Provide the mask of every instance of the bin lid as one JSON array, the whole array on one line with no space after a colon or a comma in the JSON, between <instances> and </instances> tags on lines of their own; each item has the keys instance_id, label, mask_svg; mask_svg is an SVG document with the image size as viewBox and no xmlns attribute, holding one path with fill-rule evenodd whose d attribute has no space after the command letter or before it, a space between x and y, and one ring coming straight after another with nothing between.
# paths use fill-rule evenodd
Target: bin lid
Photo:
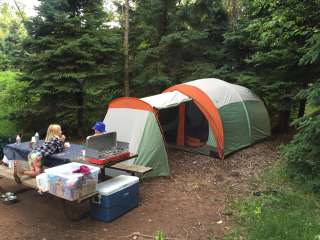
<instances>
[{"instance_id":1,"label":"bin lid","mask_svg":"<svg viewBox=\"0 0 320 240\"><path fill-rule=\"evenodd\" d=\"M92 172L99 172L100 170L100 168L95 166L90 165L76 162L71 162L69 163L68 163L60 165L54 167L48 168L43 171L46 173L54 173L52 174L59 173L72 173L73 171L78 169L83 165L87 166L90 170Z\"/></svg>"},{"instance_id":2,"label":"bin lid","mask_svg":"<svg viewBox=\"0 0 320 240\"><path fill-rule=\"evenodd\" d=\"M97 184L97 191L102 195L107 196L126 188L131 186L139 182L139 178L134 176L120 175L104 182Z\"/></svg>"}]
</instances>

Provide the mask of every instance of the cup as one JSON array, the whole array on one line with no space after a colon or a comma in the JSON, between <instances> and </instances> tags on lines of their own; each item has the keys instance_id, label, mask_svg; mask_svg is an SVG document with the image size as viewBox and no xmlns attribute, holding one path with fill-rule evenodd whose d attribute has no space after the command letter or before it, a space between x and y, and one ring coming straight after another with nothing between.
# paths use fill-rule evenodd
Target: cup
<instances>
[{"instance_id":1,"label":"cup","mask_svg":"<svg viewBox=\"0 0 320 240\"><path fill-rule=\"evenodd\" d=\"M69 142L65 142L64 145L65 148L69 148L71 146Z\"/></svg>"},{"instance_id":2,"label":"cup","mask_svg":"<svg viewBox=\"0 0 320 240\"><path fill-rule=\"evenodd\" d=\"M83 162L85 159L86 151L87 150L83 149L81 151L81 155Z\"/></svg>"}]
</instances>

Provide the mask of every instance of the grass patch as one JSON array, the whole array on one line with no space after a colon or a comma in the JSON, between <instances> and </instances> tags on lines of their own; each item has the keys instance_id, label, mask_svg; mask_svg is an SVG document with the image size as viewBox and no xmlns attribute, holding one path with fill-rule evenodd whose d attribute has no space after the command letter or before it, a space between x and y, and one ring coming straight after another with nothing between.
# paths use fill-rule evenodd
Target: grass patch
<instances>
[{"instance_id":1,"label":"grass patch","mask_svg":"<svg viewBox=\"0 0 320 240\"><path fill-rule=\"evenodd\" d=\"M240 239L257 240L265 240L269 239L276 240L315 240L320 239L320 205L319 196L306 192L298 185L292 184L286 177L282 167L278 167L267 170L262 179L264 184L267 189L273 189L260 192L257 196L251 196L237 200L231 204L231 208L236 218L238 225L230 235L225 238L227 240L236 240Z\"/></svg>"}]
</instances>

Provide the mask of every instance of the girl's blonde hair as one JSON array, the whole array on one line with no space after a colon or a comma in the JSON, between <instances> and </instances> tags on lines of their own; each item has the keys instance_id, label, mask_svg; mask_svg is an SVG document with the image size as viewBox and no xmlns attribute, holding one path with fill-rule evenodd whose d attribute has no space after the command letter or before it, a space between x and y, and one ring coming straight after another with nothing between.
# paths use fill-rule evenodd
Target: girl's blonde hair
<instances>
[{"instance_id":1,"label":"girl's blonde hair","mask_svg":"<svg viewBox=\"0 0 320 240\"><path fill-rule=\"evenodd\" d=\"M61 132L61 126L57 124L50 124L47 130L47 132L46 136L45 141L50 141L54 138L56 137L60 138Z\"/></svg>"}]
</instances>

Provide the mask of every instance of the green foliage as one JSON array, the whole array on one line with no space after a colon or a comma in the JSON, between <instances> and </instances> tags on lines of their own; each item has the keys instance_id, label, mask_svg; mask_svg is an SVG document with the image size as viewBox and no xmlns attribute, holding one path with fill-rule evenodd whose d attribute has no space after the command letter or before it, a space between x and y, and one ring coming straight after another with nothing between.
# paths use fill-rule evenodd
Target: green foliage
<instances>
[{"instance_id":1,"label":"green foliage","mask_svg":"<svg viewBox=\"0 0 320 240\"><path fill-rule=\"evenodd\" d=\"M319 63L320 57L320 33L316 32L307 40L307 43L305 49L306 50L307 50L306 54L300 59L300 64L303 65L316 63L318 61Z\"/></svg>"},{"instance_id":2,"label":"green foliage","mask_svg":"<svg viewBox=\"0 0 320 240\"><path fill-rule=\"evenodd\" d=\"M293 139L282 151L283 157L287 160L288 166L293 174L293 177L302 179L309 178L315 178L316 180L320 180L320 161L319 163L320 150L320 78L313 84L309 84L308 89L300 91L296 98L303 98L307 100L309 106L314 108L313 112L295 121L294 123L298 128L298 132ZM304 54L300 60L300 65L305 66L314 66L319 67L320 59L320 41L319 26L318 29L314 29L314 30L307 41L304 47ZM315 75L315 77L319 77L319 75Z\"/></svg>"},{"instance_id":3,"label":"green foliage","mask_svg":"<svg viewBox=\"0 0 320 240\"><path fill-rule=\"evenodd\" d=\"M26 33L20 18L18 17L16 12L12 9L11 9L7 3L0 3L0 71L10 70L8 69L18 70L19 66L19 60L23 55L22 46L21 46L23 38L25 37Z\"/></svg>"},{"instance_id":4,"label":"green foliage","mask_svg":"<svg viewBox=\"0 0 320 240\"><path fill-rule=\"evenodd\" d=\"M309 176L320 177L320 164L319 160L320 152L320 146L319 142L320 136L320 85L319 82L303 93L307 96L311 106L315 106L318 110L315 111L295 121L296 126L298 127L298 132L293 139L288 145L283 148L283 157L288 161L288 166L293 172L294 177L304 178Z\"/></svg>"},{"instance_id":5,"label":"green foliage","mask_svg":"<svg viewBox=\"0 0 320 240\"><path fill-rule=\"evenodd\" d=\"M217 75L224 72L219 69L223 67L222 60L225 57L223 53L224 49L222 45L223 35L227 29L227 15L222 5L221 1L209 1L205 0L191 1L183 2L174 0L160 1L137 1L136 7L130 13L132 17L130 38L131 52L133 58L131 69L134 86L139 91L142 86L148 86L148 92L140 91L138 95L149 95L153 93L157 93L163 89L174 84L203 77L218 77Z\"/></svg>"},{"instance_id":6,"label":"green foliage","mask_svg":"<svg viewBox=\"0 0 320 240\"><path fill-rule=\"evenodd\" d=\"M315 82L319 78L320 74L319 69L314 61L318 53L312 50L311 46L315 47L318 42L318 37L313 35L319 31L318 17L314 10L319 8L320 4L318 0L308 1L301 1L297 0L283 1L272 0L268 1L255 1L247 2L244 16L235 27L234 30L225 35L225 43L229 45L238 63L234 65L236 70L240 70L239 83L250 87L258 93L264 100L275 122L274 126L278 126L278 130L286 130L290 119L289 117L291 112L297 112L299 105L304 104L304 99L298 99L295 97L301 89L307 89L309 83ZM310 65L302 65L306 60L306 56L311 56Z\"/></svg>"},{"instance_id":7,"label":"green foliage","mask_svg":"<svg viewBox=\"0 0 320 240\"><path fill-rule=\"evenodd\" d=\"M26 83L17 81L19 73L7 71L5 72L0 72L0 137L9 136L13 136L17 133L19 116L16 113L20 111L26 107L30 103L30 99L24 94L25 88L26 90L27 85Z\"/></svg>"},{"instance_id":8,"label":"green foliage","mask_svg":"<svg viewBox=\"0 0 320 240\"><path fill-rule=\"evenodd\" d=\"M102 0L84 1L68 1L60 0L56 1L42 0L39 7L38 15L27 22L28 37L24 42L24 50L28 53L28 57L24 59L24 68L25 74L22 79L30 83L28 94L34 96L38 96L39 100L35 105L29 107L25 112L29 114L30 121L26 127L40 126L44 130L50 122L60 122L69 133L83 135L84 129L88 129L92 122L102 118L105 113L105 103L119 94L119 78L121 69L118 63L120 55L120 42L118 33L109 29L106 24L107 16L103 9L103 4Z\"/></svg>"},{"instance_id":9,"label":"green foliage","mask_svg":"<svg viewBox=\"0 0 320 240\"><path fill-rule=\"evenodd\" d=\"M157 231L155 236L155 240L165 240L166 238L165 239L165 234L161 231Z\"/></svg>"},{"instance_id":10,"label":"green foliage","mask_svg":"<svg viewBox=\"0 0 320 240\"><path fill-rule=\"evenodd\" d=\"M316 239L319 237L320 229L319 199L315 196L311 194L307 194L294 185L285 184L286 179L279 175L278 169L269 169L268 178L266 187L272 187L279 191L267 191L263 192L258 196L251 196L236 201L230 206L238 222L238 226L229 236L224 239L228 240L242 239L245 235L245 239L252 240L266 240L264 239L285 240ZM277 183L274 179L282 181Z\"/></svg>"}]
</instances>

